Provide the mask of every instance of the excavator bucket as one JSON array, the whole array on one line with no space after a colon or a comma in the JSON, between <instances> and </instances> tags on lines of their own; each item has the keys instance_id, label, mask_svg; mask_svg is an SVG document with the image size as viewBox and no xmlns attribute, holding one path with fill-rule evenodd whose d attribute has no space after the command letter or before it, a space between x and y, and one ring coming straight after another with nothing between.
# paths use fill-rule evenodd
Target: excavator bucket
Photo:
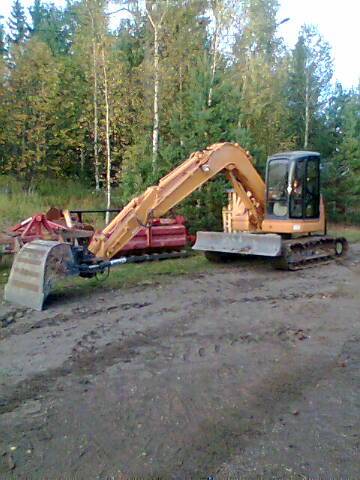
<instances>
[{"instance_id":1,"label":"excavator bucket","mask_svg":"<svg viewBox=\"0 0 360 480\"><path fill-rule=\"evenodd\" d=\"M36 240L25 244L15 257L8 281L5 287L5 300L30 308L41 311L43 307L44 302L57 278L66 276L71 273L71 267L74 263L71 248L69 244L53 241Z\"/></svg>"},{"instance_id":2,"label":"excavator bucket","mask_svg":"<svg viewBox=\"0 0 360 480\"><path fill-rule=\"evenodd\" d=\"M240 254L265 256L274 257L281 256L282 250L282 240L280 235L274 234L254 234L242 232L235 233L215 232L197 232L197 237L196 242L193 247L194 250Z\"/></svg>"}]
</instances>

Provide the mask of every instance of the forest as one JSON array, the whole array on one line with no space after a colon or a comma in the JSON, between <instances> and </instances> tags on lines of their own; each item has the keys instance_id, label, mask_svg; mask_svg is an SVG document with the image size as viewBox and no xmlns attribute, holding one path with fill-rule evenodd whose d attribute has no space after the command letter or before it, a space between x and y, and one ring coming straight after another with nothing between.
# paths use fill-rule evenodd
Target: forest
<instances>
[{"instance_id":1,"label":"forest","mask_svg":"<svg viewBox=\"0 0 360 480\"><path fill-rule=\"evenodd\" d=\"M280 151L302 149L319 151L322 156L322 179L328 214L332 221L360 223L360 85L349 90L334 80L331 47L314 25L303 25L294 48L288 48L280 34L280 25L292 19L280 19L278 0L123 0L110 3L106 0L69 0L64 8L39 0L35 0L27 13L20 0L14 0L10 18L0 18L0 168L1 212L19 204L19 195L30 210L34 194L44 199L62 193L61 202L73 208L79 206L70 203L87 197L87 206L120 207L188 157L192 152L221 141L234 141L249 150L255 159L258 170L263 173L267 156ZM226 180L218 178L192 195L180 208L195 228L221 228L221 207L226 200Z\"/></svg>"}]
</instances>

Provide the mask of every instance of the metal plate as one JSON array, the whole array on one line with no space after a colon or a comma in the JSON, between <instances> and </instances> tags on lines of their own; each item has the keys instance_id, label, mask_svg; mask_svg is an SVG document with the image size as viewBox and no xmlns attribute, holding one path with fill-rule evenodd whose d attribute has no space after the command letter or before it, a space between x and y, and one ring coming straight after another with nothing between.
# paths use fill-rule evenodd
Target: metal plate
<instances>
[{"instance_id":1,"label":"metal plate","mask_svg":"<svg viewBox=\"0 0 360 480\"><path fill-rule=\"evenodd\" d=\"M274 234L255 234L243 232L232 233L216 232L197 232L197 237L195 245L193 247L194 250L219 252L250 255L268 256L272 257L281 256L282 248L282 239L280 235Z\"/></svg>"}]
</instances>

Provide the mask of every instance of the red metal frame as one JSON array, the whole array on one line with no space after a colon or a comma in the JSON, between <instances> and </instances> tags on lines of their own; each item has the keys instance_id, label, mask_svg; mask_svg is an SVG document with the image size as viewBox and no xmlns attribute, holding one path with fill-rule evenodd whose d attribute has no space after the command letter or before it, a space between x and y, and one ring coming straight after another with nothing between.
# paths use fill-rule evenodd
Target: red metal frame
<instances>
[{"instance_id":1,"label":"red metal frame","mask_svg":"<svg viewBox=\"0 0 360 480\"><path fill-rule=\"evenodd\" d=\"M173 219L165 218L153 220L151 225L147 227L143 227L128 243L120 252L118 255L138 252L163 251L178 250L194 243L195 237L190 235L187 230L185 224L185 218L181 216L178 216Z\"/></svg>"},{"instance_id":2,"label":"red metal frame","mask_svg":"<svg viewBox=\"0 0 360 480\"><path fill-rule=\"evenodd\" d=\"M195 240L195 236L190 235L187 230L185 224L185 218L182 216L178 216L172 219L168 218L154 219L150 225L141 229L120 252L119 255L135 254L145 252L152 252L180 250L187 245L192 245ZM47 218L47 214L39 213L23 221L8 229L8 236L0 242L9 245L3 253L15 253L23 244L37 239L56 240L60 240L63 233L66 237L66 232L74 232L83 230L82 224L76 223L76 227L68 227L60 210L59 217L51 220Z\"/></svg>"},{"instance_id":3,"label":"red metal frame","mask_svg":"<svg viewBox=\"0 0 360 480\"><path fill-rule=\"evenodd\" d=\"M73 230L65 224L60 224L53 221L47 219L45 214L39 213L31 217L12 227L8 230L12 235L20 236L24 243L37 239L57 239L61 233L65 231L69 231Z\"/></svg>"}]
</instances>

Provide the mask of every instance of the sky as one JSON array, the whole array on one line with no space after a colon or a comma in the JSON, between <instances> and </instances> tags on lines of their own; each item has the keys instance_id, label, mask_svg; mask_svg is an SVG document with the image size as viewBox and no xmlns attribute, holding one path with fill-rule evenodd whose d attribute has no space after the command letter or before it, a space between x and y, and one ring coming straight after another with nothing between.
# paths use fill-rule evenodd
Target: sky
<instances>
[{"instance_id":1,"label":"sky","mask_svg":"<svg viewBox=\"0 0 360 480\"><path fill-rule=\"evenodd\" d=\"M359 25L360 13L360 0L280 0L280 9L278 19L280 21L288 16L290 20L279 27L279 32L284 38L289 47L293 47L296 41L298 32L302 24L309 23L317 25L321 35L331 44L335 68L334 80L338 80L346 87L357 86L360 80L360 57L359 53L360 41L360 29ZM0 0L0 14L6 18L10 14L12 0ZM28 7L32 5L33 0L22 0L23 6ZM51 0L57 5L61 6L65 5L65 0Z\"/></svg>"}]
</instances>

